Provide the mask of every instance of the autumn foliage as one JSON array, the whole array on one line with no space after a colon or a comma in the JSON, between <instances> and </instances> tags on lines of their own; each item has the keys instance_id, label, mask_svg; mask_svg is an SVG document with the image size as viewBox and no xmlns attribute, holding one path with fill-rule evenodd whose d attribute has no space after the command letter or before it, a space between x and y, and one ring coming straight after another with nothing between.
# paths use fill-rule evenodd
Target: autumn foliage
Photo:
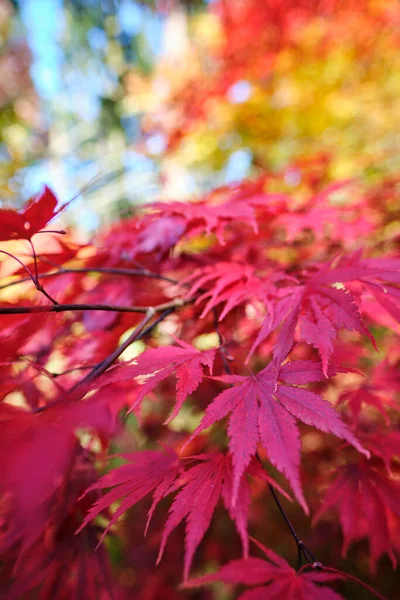
<instances>
[{"instance_id":1,"label":"autumn foliage","mask_svg":"<svg viewBox=\"0 0 400 600\"><path fill-rule=\"evenodd\" d=\"M397 425L399 298L400 266L395 239L385 241L379 234L387 224L386 205L351 181L324 186L323 175L310 177L304 168L301 187L288 191L284 173L217 190L197 203L157 203L100 235L89 245L79 245L70 237L42 230L57 212L52 192L47 188L20 212L2 209L1 233L5 253L1 311L1 413L2 569L6 597L29 597L37 589L42 598L66 597L121 597L135 588L142 598L175 597L193 593L208 599L212 590L189 591L193 586L216 580L257 586L242 593L241 598L287 597L339 598L346 574L327 569L343 568L342 557L351 551L357 564L368 551L370 568L349 566L352 573L370 579L389 558L395 568L399 549L399 490L395 461L400 443ZM304 547L295 535L292 549L284 520L279 523L279 539L269 533L278 518L276 504L302 530L312 518ZM211 563L228 563L215 575L191 579ZM185 592L166 587L166 581L178 583L182 566ZM138 566L134 557L138 536L146 534ZM108 562L115 552L128 555L114 569ZM249 539L249 530L266 555L266 563ZM338 194L346 194L346 205L332 201ZM139 573L134 583L129 580L130 572Z\"/></svg>"},{"instance_id":2,"label":"autumn foliage","mask_svg":"<svg viewBox=\"0 0 400 600\"><path fill-rule=\"evenodd\" d=\"M61 203L47 186L21 209L0 208L0 594L7 599L168 600L187 598L202 600L330 600L398 597L400 590L395 572L400 552L399 417L400 327L399 178L391 172L371 180L360 176L333 180L329 151L292 161L280 170L261 169L246 181L220 187L190 202L159 201L137 210L133 216L99 231L89 243L78 243L73 231L62 231L54 220L74 203ZM387 23L395 15L378 7L361 12L359 3L311 2L265 2L263 19L275 24L276 35L257 40L269 49L262 59L254 32L246 61L237 46L248 43L260 2L215 2L226 36L236 43L218 49L227 78L215 75L204 93L219 97L243 72L261 80L272 69L278 51L296 44L297 23L334 13L342 37L349 19ZM183 126L189 128L207 118L198 103ZM360 51L371 42L360 31L356 41ZM182 132L171 132L170 149L179 142ZM246 19L234 14L233 5L247 11ZM177 107L186 106L187 96L177 94ZM325 50L338 41L324 36Z\"/></svg>"}]
</instances>

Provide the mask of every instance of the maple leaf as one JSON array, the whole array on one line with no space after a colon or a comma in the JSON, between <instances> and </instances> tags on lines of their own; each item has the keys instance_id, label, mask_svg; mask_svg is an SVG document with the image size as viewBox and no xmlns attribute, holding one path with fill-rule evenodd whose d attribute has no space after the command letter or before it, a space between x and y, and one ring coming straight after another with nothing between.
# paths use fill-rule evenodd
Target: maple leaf
<instances>
[{"instance_id":1,"label":"maple leaf","mask_svg":"<svg viewBox=\"0 0 400 600\"><path fill-rule=\"evenodd\" d=\"M361 452L367 454L333 408L317 394L300 387L277 385L277 372L275 364L271 363L260 372L249 376L227 375L213 378L226 383L233 383L234 387L221 392L208 406L201 422L189 439L188 443L203 430L230 414L228 429L229 445L234 469L233 502L235 503L242 474L256 452L258 441L262 444L271 463L286 476L297 498L304 510L308 511L299 480L300 442L296 419L323 431L332 433L350 443ZM294 361L283 366L280 372L280 378L285 382L297 385L324 379L324 374L319 364L312 361Z\"/></svg>"},{"instance_id":2,"label":"maple leaf","mask_svg":"<svg viewBox=\"0 0 400 600\"><path fill-rule=\"evenodd\" d=\"M0 441L0 453L3 458L0 465L0 494L7 500L3 519L7 526L0 537L0 552L6 551L20 541L19 562L44 532L48 524L50 509L54 502L54 498L67 480L79 446L74 430L81 428L97 430L100 435L109 436L115 431L115 416L106 404L94 403L90 397L87 401L77 402L61 402L39 413L32 413L5 403L0 403L0 423L3 432Z\"/></svg>"},{"instance_id":3,"label":"maple leaf","mask_svg":"<svg viewBox=\"0 0 400 600\"><path fill-rule=\"evenodd\" d=\"M193 298L202 292L195 301L195 305L208 301L199 318L204 318L212 309L221 304L225 304L218 319L221 322L232 309L241 304L255 298L264 302L272 312L273 308L267 296L276 296L277 291L275 285L279 283L296 281L294 278L278 270L271 270L267 276L259 277L255 272L255 268L247 263L231 262L217 262L217 263L197 269L180 283L184 285L189 283L191 286L186 295L187 298Z\"/></svg>"},{"instance_id":4,"label":"maple leaf","mask_svg":"<svg viewBox=\"0 0 400 600\"><path fill-rule=\"evenodd\" d=\"M149 253L158 250L159 257L170 250L174 246L175 246L185 232L186 226L185 220L181 217L176 216L172 217L167 216L163 217L151 215L141 221L141 229L135 245L133 256L142 253Z\"/></svg>"},{"instance_id":5,"label":"maple leaf","mask_svg":"<svg viewBox=\"0 0 400 600\"><path fill-rule=\"evenodd\" d=\"M247 525L248 511L250 503L250 486L243 476L237 486L237 502L233 503L233 475L231 457L226 454L193 456L192 458L201 462L186 471L183 475L171 488L170 492L182 488L177 495L169 511L169 516L164 529L157 563L161 560L169 535L179 524L182 520L186 519L186 533L184 567L184 579L187 579L195 552L210 524L213 513L220 497L233 521L241 538L244 556L248 556L248 542ZM253 461L248 470L249 474L269 483L281 492L284 492L267 474L257 462Z\"/></svg>"},{"instance_id":6,"label":"maple leaf","mask_svg":"<svg viewBox=\"0 0 400 600\"><path fill-rule=\"evenodd\" d=\"M283 558L261 544L256 542L265 555L266 559L251 557L232 561L223 566L218 572L185 582L182 587L187 588L192 588L219 581L230 584L243 584L256 587L241 594L237 600L276 600L280 599L291 600L344 600L341 595L324 585L326 583L343 578L342 574L325 572L323 568L319 570L305 570L295 571Z\"/></svg>"},{"instance_id":7,"label":"maple leaf","mask_svg":"<svg viewBox=\"0 0 400 600\"><path fill-rule=\"evenodd\" d=\"M274 359L279 365L286 359L293 345L297 325L299 325L300 339L313 346L318 350L323 366L323 371L326 376L329 363L333 350L333 344L340 329L345 329L349 331L356 331L367 336L376 348L375 340L364 324L355 298L351 292L343 286L338 288L331 285L353 280L368 272L364 269L357 267L330 269L329 264L320 266L304 285L300 285L290 288L286 295L278 300L276 308L268 312L260 331L249 353L250 356L263 340L282 323L273 352Z\"/></svg>"},{"instance_id":8,"label":"maple leaf","mask_svg":"<svg viewBox=\"0 0 400 600\"><path fill-rule=\"evenodd\" d=\"M278 281L287 280L293 281L294 279L278 271L271 272L266 279L255 275L255 267L237 262L218 262L199 269L182 281L182 285L190 284L191 286L186 295L187 298L194 298L201 290L201 294L196 300L195 305L208 301L199 318L204 318L212 309L221 304L225 305L217 320L222 321L231 310L237 306L254 298L262 300L268 304L267 294L276 291L272 284ZM210 285L211 289L204 291Z\"/></svg>"},{"instance_id":9,"label":"maple leaf","mask_svg":"<svg viewBox=\"0 0 400 600\"><path fill-rule=\"evenodd\" d=\"M206 304L199 318L204 318L210 310L222 303L226 303L219 317L220 321L236 306L244 302L253 296L258 296L261 292L261 282L259 278L255 276L254 269L252 266L245 264L222 262L199 269L182 281L182 285L193 283L186 295L187 298L193 298L199 291L206 286L212 284L211 290L205 291L198 297L195 303L196 305L207 300Z\"/></svg>"},{"instance_id":10,"label":"maple leaf","mask_svg":"<svg viewBox=\"0 0 400 600\"><path fill-rule=\"evenodd\" d=\"M158 348L148 349L135 359L135 364L125 368L125 376L133 377L144 375L152 376L142 385L132 409L136 407L148 393L152 391L160 381L175 373L177 378L176 393L176 404L166 423L170 422L178 413L187 397L198 388L203 378L203 366L207 366L211 375L215 357L216 349L201 351L181 340L175 340L179 346L166 346Z\"/></svg>"},{"instance_id":11,"label":"maple leaf","mask_svg":"<svg viewBox=\"0 0 400 600\"><path fill-rule=\"evenodd\" d=\"M23 353L24 346L29 338L43 329L46 319L46 315L37 314L33 319L31 314L23 315L0 315L0 360L10 359L19 353ZM8 303L2 302L2 307L17 308L21 303ZM24 302L25 307L28 302Z\"/></svg>"},{"instance_id":12,"label":"maple leaf","mask_svg":"<svg viewBox=\"0 0 400 600\"><path fill-rule=\"evenodd\" d=\"M20 559L38 539L45 529L52 498L67 477L77 446L77 441L68 427L62 427L53 410L36 415L4 403L0 407L0 420L3 432L0 441L0 450L2 458L0 469L0 492L7 500L6 514L2 516L8 525L1 535L0 544L1 553L6 551L18 542L22 541L19 555Z\"/></svg>"},{"instance_id":13,"label":"maple leaf","mask_svg":"<svg viewBox=\"0 0 400 600\"><path fill-rule=\"evenodd\" d=\"M164 452L149 450L119 455L130 462L111 471L86 490L85 495L91 491L112 487L113 489L100 498L91 508L76 533L78 533L96 516L119 499L123 498L120 506L114 513L109 523L103 533L100 543L110 528L123 513L147 495L154 490L152 505L149 512L145 532L146 532L155 509L158 503L169 491L174 481L182 470L178 456L171 448Z\"/></svg>"},{"instance_id":14,"label":"maple leaf","mask_svg":"<svg viewBox=\"0 0 400 600\"><path fill-rule=\"evenodd\" d=\"M159 212L126 219L121 223L113 225L107 233L101 237L105 248L110 245L112 253L119 258L122 254L132 260L140 255L152 254L156 260L165 257L168 252L177 244L186 230L187 224L184 218L179 216L161 216Z\"/></svg>"},{"instance_id":15,"label":"maple leaf","mask_svg":"<svg viewBox=\"0 0 400 600\"><path fill-rule=\"evenodd\" d=\"M187 231L193 234L199 232L204 233L204 226L206 233L215 233L220 244L224 244L223 232L225 226L229 223L233 223L239 219L243 223L248 223L257 233L257 223L255 217L254 209L246 202L236 201L234 199L218 204L211 204L210 201L155 203L150 207L158 210L163 217L170 216L179 216L184 218L187 224ZM218 193L217 189L214 193L214 196Z\"/></svg>"},{"instance_id":16,"label":"maple leaf","mask_svg":"<svg viewBox=\"0 0 400 600\"><path fill-rule=\"evenodd\" d=\"M350 464L340 468L336 478L327 491L323 503L313 519L313 523L317 523L323 515L336 505L344 538L342 554L346 554L351 543L364 538L368 538L370 545L370 570L375 573L377 560L387 552L395 568L397 561L394 552L397 536L393 528L394 523L400 524L400 507L399 502L400 486L399 481L386 472L382 472L370 463L364 460L356 464Z\"/></svg>"},{"instance_id":17,"label":"maple leaf","mask_svg":"<svg viewBox=\"0 0 400 600\"><path fill-rule=\"evenodd\" d=\"M350 390L340 395L338 402L338 406L347 402L347 407L351 415L353 422L357 422L360 416L361 410L363 405L374 407L383 417L386 423L389 424L388 410L391 408L395 409L399 406L394 400L389 397L385 397L385 391L377 387L366 384L356 389Z\"/></svg>"},{"instance_id":18,"label":"maple leaf","mask_svg":"<svg viewBox=\"0 0 400 600\"><path fill-rule=\"evenodd\" d=\"M357 279L372 295L378 303L382 307L398 322L400 322L400 311L399 307L400 295L400 288L394 287L400 283L400 260L395 258L391 259L387 258L383 259L361 259L361 250L351 255L343 257L336 268L331 273L337 273L344 279L346 273L348 273L347 277L352 280ZM373 314L369 315L374 318Z\"/></svg>"},{"instance_id":19,"label":"maple leaf","mask_svg":"<svg viewBox=\"0 0 400 600\"><path fill-rule=\"evenodd\" d=\"M45 186L43 192L29 200L29 201L22 211L18 211L11 209L0 209L0 241L4 241L16 239L25 239L30 240L33 235L40 231L61 212L68 206L69 202L64 204L57 210L57 198L49 187Z\"/></svg>"},{"instance_id":20,"label":"maple leaf","mask_svg":"<svg viewBox=\"0 0 400 600\"><path fill-rule=\"evenodd\" d=\"M247 519L250 500L250 486L243 476L238 489L238 502L234 505L232 501L232 486L233 482L231 460L228 455L201 455L192 457L183 461L201 461L184 472L176 452L167 448L165 452L153 451L145 451L120 455L131 462L113 470L90 487L84 492L113 487L91 507L77 533L81 531L92 519L118 500L123 498L119 507L114 513L101 538L100 542L117 519L128 509L154 490L152 506L149 511L145 535L155 508L162 498L180 489L171 507L162 537L158 560L160 561L170 534L183 519L187 518L185 562L184 573L187 578L195 551L209 526L216 505L220 496L230 516L235 523L242 542L244 553L248 553ZM272 485L287 497L284 491L268 475L256 460L247 469L248 474Z\"/></svg>"},{"instance_id":21,"label":"maple leaf","mask_svg":"<svg viewBox=\"0 0 400 600\"><path fill-rule=\"evenodd\" d=\"M80 449L67 480L53 499L46 531L30 549L18 566L18 570L9 582L2 577L2 582L12 583L6 597L10 600L31 597L28 592L35 588L39 592L40 600L51 600L55 598L62 600L69 600L83 594L85 598L101 598L105 600L115 600L122 597L118 594L119 586L113 583L108 554L104 546L95 551L98 541L99 527L95 525L90 526L81 535L75 535L75 531L81 520L82 511L95 500L96 494L77 500L83 490L96 480L97 475L94 467L86 457L84 452ZM4 556L4 563L11 562L10 557L11 551Z\"/></svg>"},{"instance_id":22,"label":"maple leaf","mask_svg":"<svg viewBox=\"0 0 400 600\"><path fill-rule=\"evenodd\" d=\"M368 449L373 456L378 457L382 460L388 473L392 475L392 464L394 460L400 456L400 432L377 428L375 432L368 432L358 431L358 435L366 449Z\"/></svg>"}]
</instances>

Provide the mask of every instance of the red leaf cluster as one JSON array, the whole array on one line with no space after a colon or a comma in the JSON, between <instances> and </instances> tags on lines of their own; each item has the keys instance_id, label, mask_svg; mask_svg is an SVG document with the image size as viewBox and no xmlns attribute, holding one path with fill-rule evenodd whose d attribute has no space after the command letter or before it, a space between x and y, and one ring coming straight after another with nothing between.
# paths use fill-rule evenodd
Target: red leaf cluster
<instances>
[{"instance_id":1,"label":"red leaf cluster","mask_svg":"<svg viewBox=\"0 0 400 600\"><path fill-rule=\"evenodd\" d=\"M380 216L368 197L362 202L365 220L374 212L375 229L365 229L364 250L346 236L330 236L316 207L320 201L339 224L341 210L328 200L333 189L349 186L343 181L329 186L305 166L304 180L310 203L303 203L304 220L291 208L292 192L284 188L284 174L265 176L254 182L224 187L193 204L159 203L101 234L92 243L81 247L67 240L40 257L33 255L34 277L23 251L6 257L0 304L0 456L0 550L4 564L4 593L11 597L78 597L78 590L88 598L140 596L140 578L146 580L146 598L175 597L182 570L188 586L191 571L216 562L227 563L217 574L195 580L193 585L217 580L254 586L240 598L341 598L330 586L335 578L347 593L344 581L319 562L335 562L335 551L368 553L371 573L379 570L386 554L395 566L400 548L398 468L399 320L400 259L397 246L376 242L388 224L383 202ZM1 222L2 239L29 239L60 211L47 190L26 209ZM249 557L249 530L286 553L280 529L286 525L299 549L298 571L276 554L264 549L267 560ZM295 527L304 528L304 512L313 516L313 531L307 546L301 543ZM297 501L286 513L286 479ZM14 257L21 261L18 271L7 269ZM113 570L109 564L110 555L121 557Z\"/></svg>"}]
</instances>

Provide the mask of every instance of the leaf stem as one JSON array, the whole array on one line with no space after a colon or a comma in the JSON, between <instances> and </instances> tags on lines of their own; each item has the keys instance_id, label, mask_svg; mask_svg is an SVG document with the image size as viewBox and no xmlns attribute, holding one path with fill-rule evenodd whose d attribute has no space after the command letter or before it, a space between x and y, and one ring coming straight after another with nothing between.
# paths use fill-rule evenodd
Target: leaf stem
<instances>
[{"instance_id":1,"label":"leaf stem","mask_svg":"<svg viewBox=\"0 0 400 600\"><path fill-rule=\"evenodd\" d=\"M346 578L350 579L357 583L366 589L374 595L381 600L388 600L376 590L356 577L347 573L341 571L334 568L323 566L322 570L325 571L342 575Z\"/></svg>"},{"instance_id":2,"label":"leaf stem","mask_svg":"<svg viewBox=\"0 0 400 600\"><path fill-rule=\"evenodd\" d=\"M308 564L315 564L322 567L322 565L309 549L304 544L300 539L295 529L285 511L272 485L269 482L268 485L273 498L290 532L295 541L297 547L298 553L298 569L302 568L301 567L301 556L303 556ZM256 452L256 457L264 469L264 466L258 452Z\"/></svg>"}]
</instances>

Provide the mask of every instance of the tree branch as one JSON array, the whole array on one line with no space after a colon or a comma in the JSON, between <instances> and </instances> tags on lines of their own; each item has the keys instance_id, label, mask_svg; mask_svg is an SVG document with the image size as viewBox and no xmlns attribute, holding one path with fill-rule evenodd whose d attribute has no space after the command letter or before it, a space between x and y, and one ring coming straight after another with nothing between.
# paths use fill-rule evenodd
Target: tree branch
<instances>
[{"instance_id":1,"label":"tree branch","mask_svg":"<svg viewBox=\"0 0 400 600\"><path fill-rule=\"evenodd\" d=\"M40 279L50 278L65 274L74 273L83 273L81 274L95 273L125 276L133 276L150 278L168 282L175 285L179 285L179 282L166 276L155 273L146 269L138 269L118 268L104 267L92 268L89 267L85 268L60 268L59 270L48 273L41 274ZM0 290L32 280L32 277L24 277L26 278L19 279L0 286Z\"/></svg>"},{"instance_id":2,"label":"tree branch","mask_svg":"<svg viewBox=\"0 0 400 600\"><path fill-rule=\"evenodd\" d=\"M85 384L88 384L105 372L119 357L129 346L132 343L138 339L146 326L156 313L155 308L151 308L147 309L145 316L135 329L125 341L111 354L103 361L97 365L82 379L71 387L69 391L70 393Z\"/></svg>"},{"instance_id":3,"label":"tree branch","mask_svg":"<svg viewBox=\"0 0 400 600\"><path fill-rule=\"evenodd\" d=\"M75 384L60 397L49 403L32 411L34 413L40 413L55 405L67 400L72 401L78 401L89 389L90 385L94 380L105 372L133 342L139 340L149 333L163 320L177 308L178 304L171 305L152 323L146 327L146 326L156 313L156 307L152 307L148 308L145 315L142 320L128 338L112 353L104 360L94 366L88 374ZM78 388L82 388L77 398L75 393Z\"/></svg>"},{"instance_id":4,"label":"tree branch","mask_svg":"<svg viewBox=\"0 0 400 600\"><path fill-rule=\"evenodd\" d=\"M146 313L150 310L157 312L161 312L170 308L180 307L191 303L196 299L190 299L186 300L178 298L168 302L163 303L154 307L128 306L124 306L104 304L87 304L83 303L75 304L57 304L50 306L41 306L43 305L8 307L0 307L0 314L20 314L61 312L74 311L104 311L113 312L136 313Z\"/></svg>"}]
</instances>

